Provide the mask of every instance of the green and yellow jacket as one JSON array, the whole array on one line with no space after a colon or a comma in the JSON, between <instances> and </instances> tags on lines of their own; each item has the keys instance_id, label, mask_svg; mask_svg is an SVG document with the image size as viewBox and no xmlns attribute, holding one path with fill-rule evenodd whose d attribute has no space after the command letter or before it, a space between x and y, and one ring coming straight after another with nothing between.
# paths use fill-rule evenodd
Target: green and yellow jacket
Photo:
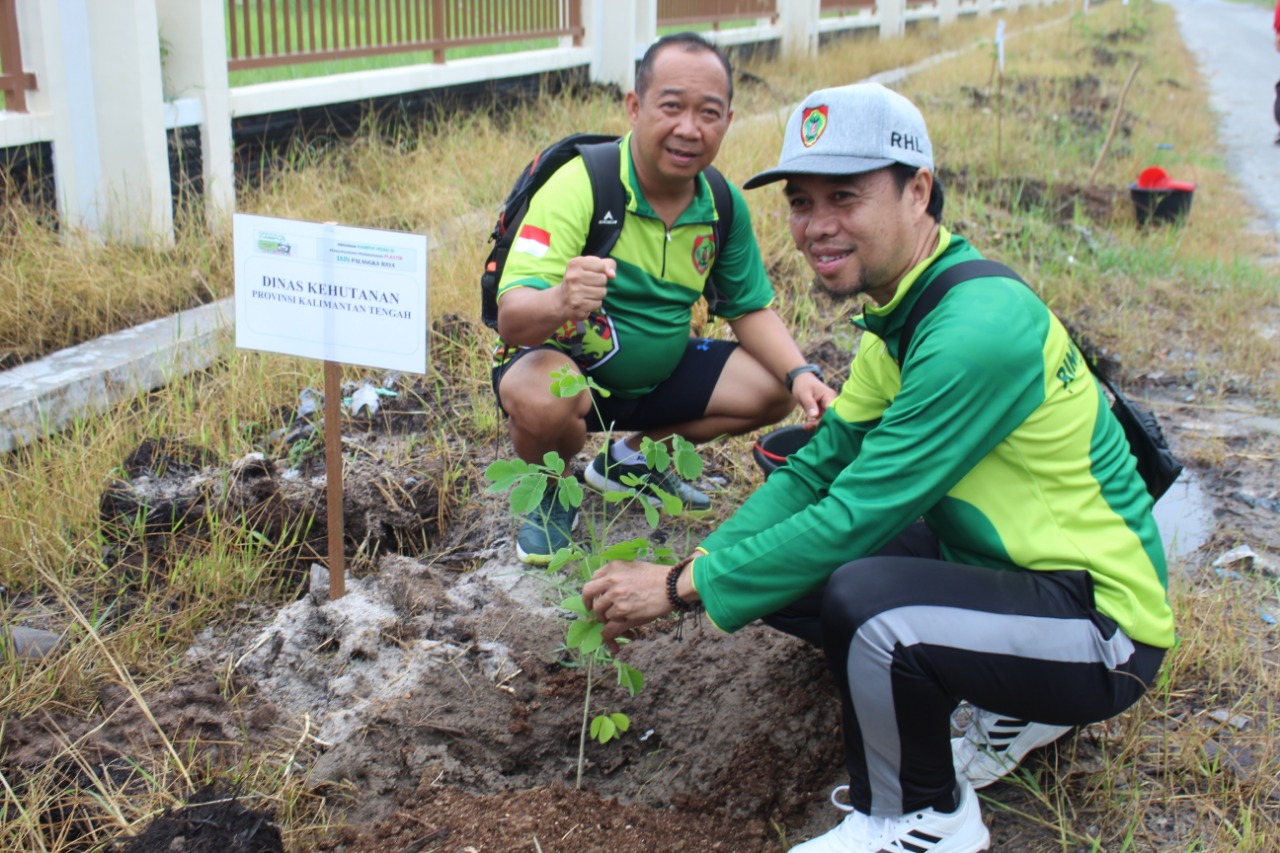
<instances>
[{"instance_id":1,"label":"green and yellow jacket","mask_svg":"<svg viewBox=\"0 0 1280 853\"><path fill-rule=\"evenodd\" d=\"M713 311L730 320L771 305L774 295L753 232L749 212L738 188L730 184L734 205L731 235L718 247L713 223L719 219L710 186L704 174L697 177L694 199L670 229L655 213L639 187L630 153L630 133L621 142L620 175L629 201L618 240L610 255L617 263L617 277L609 283L602 311L591 316L583 330L569 322L547 342L568 352L585 330L578 364L598 382L623 398L645 395L671 374L688 346L693 308L713 279L719 297ZM568 261L582 252L594 207L590 178L582 158L575 158L556 171L532 198L499 282L498 299L515 287L546 289L561 283ZM509 357L514 348L498 345L496 359Z\"/></svg>"},{"instance_id":2,"label":"green and yellow jacket","mask_svg":"<svg viewBox=\"0 0 1280 853\"><path fill-rule=\"evenodd\" d=\"M1061 324L1031 289L1016 280L998 277L973 279L949 292L918 326L909 357L900 369L896 359L899 335L912 305L937 271L981 256L967 242L942 230L938 249L904 279L890 304L868 309L854 321L865 330L848 379L807 445L776 470L742 507L699 546L706 552L693 563L693 581L715 625L730 632L820 587L838 566L877 551L921 516L939 540L945 560L1003 570L1084 570L1092 577L1097 608L1117 622L1131 638L1160 648L1173 645L1173 619L1166 595L1166 561L1150 498L1106 397Z\"/></svg>"}]
</instances>

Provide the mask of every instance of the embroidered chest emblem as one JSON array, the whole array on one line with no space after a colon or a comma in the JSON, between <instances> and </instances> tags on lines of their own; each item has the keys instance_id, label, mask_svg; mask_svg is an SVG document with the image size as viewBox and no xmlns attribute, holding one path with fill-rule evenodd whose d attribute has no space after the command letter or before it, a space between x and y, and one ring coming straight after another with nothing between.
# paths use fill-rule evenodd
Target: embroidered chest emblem
<instances>
[{"instance_id":1,"label":"embroidered chest emblem","mask_svg":"<svg viewBox=\"0 0 1280 853\"><path fill-rule=\"evenodd\" d=\"M695 239L692 250L692 262L699 275L705 275L715 260L717 250L714 235L708 234Z\"/></svg>"}]
</instances>

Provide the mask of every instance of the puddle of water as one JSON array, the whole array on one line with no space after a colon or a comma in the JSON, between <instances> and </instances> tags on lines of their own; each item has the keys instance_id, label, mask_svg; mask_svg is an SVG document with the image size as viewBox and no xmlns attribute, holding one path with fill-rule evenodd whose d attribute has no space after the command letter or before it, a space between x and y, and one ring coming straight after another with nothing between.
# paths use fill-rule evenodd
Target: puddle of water
<instances>
[{"instance_id":1,"label":"puddle of water","mask_svg":"<svg viewBox=\"0 0 1280 853\"><path fill-rule=\"evenodd\" d=\"M1209 499L1193 475L1185 470L1155 505L1154 513L1168 557L1174 559L1190 555L1207 542L1212 532L1213 517Z\"/></svg>"}]
</instances>

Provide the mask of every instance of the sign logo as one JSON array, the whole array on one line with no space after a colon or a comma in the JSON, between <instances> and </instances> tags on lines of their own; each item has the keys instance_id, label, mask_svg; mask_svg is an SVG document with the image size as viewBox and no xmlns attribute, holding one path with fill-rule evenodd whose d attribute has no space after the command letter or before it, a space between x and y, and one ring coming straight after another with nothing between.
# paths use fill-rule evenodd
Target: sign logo
<instances>
[{"instance_id":1,"label":"sign logo","mask_svg":"<svg viewBox=\"0 0 1280 853\"><path fill-rule=\"evenodd\" d=\"M705 275L715 260L716 254L716 247L714 234L707 234L695 239L692 251L692 262L699 275Z\"/></svg>"},{"instance_id":2,"label":"sign logo","mask_svg":"<svg viewBox=\"0 0 1280 853\"><path fill-rule=\"evenodd\" d=\"M828 123L828 107L824 105L805 110L800 127L801 141L805 147L812 147L824 133Z\"/></svg>"},{"instance_id":3,"label":"sign logo","mask_svg":"<svg viewBox=\"0 0 1280 853\"><path fill-rule=\"evenodd\" d=\"M273 254L290 255L292 250L291 246L284 235L268 232L259 232L257 240L257 246L260 251Z\"/></svg>"}]
</instances>

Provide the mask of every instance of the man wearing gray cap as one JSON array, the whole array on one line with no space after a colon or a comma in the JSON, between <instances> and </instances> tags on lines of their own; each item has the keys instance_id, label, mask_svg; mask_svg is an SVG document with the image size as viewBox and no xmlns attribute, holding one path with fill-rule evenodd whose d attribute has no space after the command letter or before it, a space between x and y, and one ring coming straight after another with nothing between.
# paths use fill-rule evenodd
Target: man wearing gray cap
<instances>
[{"instance_id":1,"label":"man wearing gray cap","mask_svg":"<svg viewBox=\"0 0 1280 853\"><path fill-rule=\"evenodd\" d=\"M989 848L974 789L1007 774L1026 753L1077 726L1109 718L1134 704L1153 680L1174 637L1164 554L1149 495L1107 400L1063 327L1031 289L941 225L942 191L934 179L932 147L922 115L907 99L875 83L815 91L790 118L778 166L746 181L747 189L783 180L793 238L824 289L841 298L865 294L871 301L853 321L865 331L845 385L809 440L685 561L675 567L616 562L601 568L583 591L608 641L667 612L704 608L714 625L731 632L756 619L821 646L842 699L848 785L836 788L831 801L848 815L830 832L791 849L808 853L911 851L962 853ZM951 715L963 700L976 706L967 736L949 742Z\"/></svg>"}]
</instances>

